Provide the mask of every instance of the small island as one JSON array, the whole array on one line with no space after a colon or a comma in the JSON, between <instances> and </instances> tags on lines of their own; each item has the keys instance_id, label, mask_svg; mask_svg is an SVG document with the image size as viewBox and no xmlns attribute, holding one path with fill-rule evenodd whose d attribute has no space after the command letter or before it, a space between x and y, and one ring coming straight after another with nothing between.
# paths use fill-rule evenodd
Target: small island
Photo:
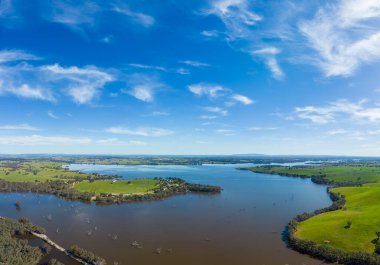
<instances>
[{"instance_id":1,"label":"small island","mask_svg":"<svg viewBox=\"0 0 380 265\"><path fill-rule=\"evenodd\" d=\"M32 160L28 161L0 161L0 192L30 192L48 194L52 194L70 200L78 200L84 202L93 202L107 204L160 200L177 194L192 193L204 193L213 194L221 192L221 187L216 186L195 184L189 183L179 178L164 178L123 180L118 176L91 174L68 170L62 163L48 161Z\"/></svg>"},{"instance_id":2,"label":"small island","mask_svg":"<svg viewBox=\"0 0 380 265\"><path fill-rule=\"evenodd\" d=\"M332 206L310 213L302 213L289 222L286 232L289 246L298 251L329 262L350 265L362 264L373 265L380 264L380 221L379 217L380 209L380 163L351 163L346 165L336 164L329 164L318 166L298 166L294 167L276 166L266 166L246 168L242 169L260 173L306 178L310 178L315 183L329 185L328 191L333 202Z\"/></svg>"}]
</instances>

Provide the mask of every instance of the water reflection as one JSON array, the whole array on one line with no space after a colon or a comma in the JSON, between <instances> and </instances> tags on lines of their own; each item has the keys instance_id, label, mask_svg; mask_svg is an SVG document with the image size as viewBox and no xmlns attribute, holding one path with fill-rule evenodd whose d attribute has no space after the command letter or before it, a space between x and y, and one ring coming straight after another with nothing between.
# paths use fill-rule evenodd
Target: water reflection
<instances>
[{"instance_id":1,"label":"water reflection","mask_svg":"<svg viewBox=\"0 0 380 265\"><path fill-rule=\"evenodd\" d=\"M309 211L329 205L330 201L324 187L312 183L309 179L290 178L273 175L259 174L234 169L237 165L171 166L120 166L70 165L71 169L94 173L120 175L124 178L171 177L180 177L191 182L220 185L224 188L222 194L209 196L192 194L173 197L163 201L106 206L85 205L79 202L68 202L49 195L21 194L0 194L0 211L2 215L16 218L27 216L34 222L47 228L48 234L51 238L66 247L76 243L106 258L110 265L117 261L119 265L126 264L182 264L186 265L201 264L241 265L252 264L320 264L320 262L287 249L281 238L281 234L287 222L298 213ZM14 205L17 200L23 203L20 212L16 211Z\"/></svg>"}]
</instances>

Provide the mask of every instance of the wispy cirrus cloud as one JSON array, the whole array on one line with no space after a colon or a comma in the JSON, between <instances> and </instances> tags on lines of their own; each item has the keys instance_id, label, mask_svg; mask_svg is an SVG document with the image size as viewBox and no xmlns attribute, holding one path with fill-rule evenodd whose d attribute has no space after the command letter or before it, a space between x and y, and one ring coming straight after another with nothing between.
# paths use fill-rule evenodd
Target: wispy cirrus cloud
<instances>
[{"instance_id":1,"label":"wispy cirrus cloud","mask_svg":"<svg viewBox=\"0 0 380 265\"><path fill-rule=\"evenodd\" d=\"M118 145L116 146L123 145L127 145L140 146L147 145L147 143L142 141L130 140L129 141L121 140L117 138L107 138L105 139L96 140L94 141L96 144L109 145Z\"/></svg>"},{"instance_id":2,"label":"wispy cirrus cloud","mask_svg":"<svg viewBox=\"0 0 380 265\"><path fill-rule=\"evenodd\" d=\"M93 30L99 28L98 26L105 23L100 18L108 12L116 13L126 17L132 22L147 28L152 27L155 23L155 19L154 17L138 11L133 10L127 5L119 1L103 1L81 0L76 1L70 0L53 0L48 2L44 15L44 19L51 22L62 24L87 37L89 29ZM102 41L109 42L110 38L107 37Z\"/></svg>"},{"instance_id":3,"label":"wispy cirrus cloud","mask_svg":"<svg viewBox=\"0 0 380 265\"><path fill-rule=\"evenodd\" d=\"M309 120L314 123L321 124L326 124L334 122L339 118L351 119L362 122L364 121L369 122L375 123L380 121L380 107L377 105L369 105L367 100L362 100L358 102L351 102L347 100L337 100L328 104L324 106L317 106L295 107L295 114L297 118Z\"/></svg>"},{"instance_id":4,"label":"wispy cirrus cloud","mask_svg":"<svg viewBox=\"0 0 380 265\"><path fill-rule=\"evenodd\" d=\"M6 14L11 11L12 7L12 1L10 0L4 0L0 1L0 17Z\"/></svg>"},{"instance_id":5,"label":"wispy cirrus cloud","mask_svg":"<svg viewBox=\"0 0 380 265\"><path fill-rule=\"evenodd\" d=\"M29 62L38 58L38 57L22 51L14 51L4 50L0 52L0 70L2 74L0 77L0 95L12 94L24 98L42 100L56 102L57 100L56 96L60 94L64 94L70 97L75 102L79 104L89 104L99 95L103 87L108 83L114 80L112 75L94 66L76 67L78 66L63 67L58 64L48 65L34 65Z\"/></svg>"},{"instance_id":6,"label":"wispy cirrus cloud","mask_svg":"<svg viewBox=\"0 0 380 265\"><path fill-rule=\"evenodd\" d=\"M199 83L197 84L193 84L188 86L188 90L194 94L198 96L207 96L213 98L219 97L222 96L229 91L228 89L222 86L214 84L204 83Z\"/></svg>"},{"instance_id":7,"label":"wispy cirrus cloud","mask_svg":"<svg viewBox=\"0 0 380 265\"><path fill-rule=\"evenodd\" d=\"M181 67L177 69L176 72L177 73L181 75L190 75L191 73L188 69Z\"/></svg>"},{"instance_id":8,"label":"wispy cirrus cloud","mask_svg":"<svg viewBox=\"0 0 380 265\"><path fill-rule=\"evenodd\" d=\"M23 145L27 146L30 145L34 146L39 145L68 145L89 144L93 142L90 138L84 137L78 137L56 136L48 136L36 135L20 136L13 135L9 136L0 136L0 145Z\"/></svg>"},{"instance_id":9,"label":"wispy cirrus cloud","mask_svg":"<svg viewBox=\"0 0 380 265\"><path fill-rule=\"evenodd\" d=\"M96 3L88 0L70 1L57 0L53 0L49 2L48 10L50 11L45 14L45 19L52 22L57 23L63 24L76 30L82 30L81 26L93 26L95 23L95 15L102 10L100 6Z\"/></svg>"},{"instance_id":10,"label":"wispy cirrus cloud","mask_svg":"<svg viewBox=\"0 0 380 265\"><path fill-rule=\"evenodd\" d=\"M160 71L167 72L168 70L164 67L160 66L148 65L144 64L130 63L129 66L131 66L135 68L146 69L158 70Z\"/></svg>"},{"instance_id":11,"label":"wispy cirrus cloud","mask_svg":"<svg viewBox=\"0 0 380 265\"><path fill-rule=\"evenodd\" d=\"M209 67L210 65L206 63L198 61L188 60L183 60L185 61L180 61L180 63L190 66L195 67Z\"/></svg>"},{"instance_id":12,"label":"wispy cirrus cloud","mask_svg":"<svg viewBox=\"0 0 380 265\"><path fill-rule=\"evenodd\" d=\"M214 15L220 18L225 25L227 30L226 34L229 40L233 40L239 38L245 38L251 34L250 27L254 25L263 19L262 16L252 11L250 7L250 1L246 0L214 0L210 2L210 7L203 12L208 15Z\"/></svg>"},{"instance_id":13,"label":"wispy cirrus cloud","mask_svg":"<svg viewBox=\"0 0 380 265\"><path fill-rule=\"evenodd\" d=\"M57 120L60 118L55 114L53 113L55 112L49 111L48 110L47 115L51 118Z\"/></svg>"},{"instance_id":14,"label":"wispy cirrus cloud","mask_svg":"<svg viewBox=\"0 0 380 265\"><path fill-rule=\"evenodd\" d=\"M118 5L114 4L112 10L116 12L124 15L128 17L133 21L138 24L145 27L150 27L154 25L155 23L155 18L147 14L140 12L132 11L127 5L118 3Z\"/></svg>"},{"instance_id":15,"label":"wispy cirrus cloud","mask_svg":"<svg viewBox=\"0 0 380 265\"><path fill-rule=\"evenodd\" d=\"M208 38L213 38L219 36L219 32L216 30L204 30L200 32L201 35Z\"/></svg>"},{"instance_id":16,"label":"wispy cirrus cloud","mask_svg":"<svg viewBox=\"0 0 380 265\"><path fill-rule=\"evenodd\" d=\"M276 57L280 52L279 48L274 47L270 46L260 49L251 51L251 55L255 57L255 56L259 56L264 58L264 61L267 67L271 72L273 77L276 79L280 80L284 78L284 73L279 64L276 58Z\"/></svg>"},{"instance_id":17,"label":"wispy cirrus cloud","mask_svg":"<svg viewBox=\"0 0 380 265\"><path fill-rule=\"evenodd\" d=\"M259 30L254 28L257 23L262 21L264 17L253 10L252 5L253 2L246 0L213 0L210 4L210 8L205 11L206 15L214 15L220 18L227 30L225 34L228 42L233 43L243 52L248 53L253 57L262 57L266 66L271 72L273 77L278 80L283 79L285 75L278 62L276 57L281 51L277 48L270 46L259 49L252 49L252 47L265 46L265 41L262 40L264 35L268 35ZM276 34L273 32L272 37Z\"/></svg>"},{"instance_id":18,"label":"wispy cirrus cloud","mask_svg":"<svg viewBox=\"0 0 380 265\"><path fill-rule=\"evenodd\" d=\"M94 146L98 145L105 146L121 145L132 146L142 146L147 144L146 142L133 140L129 140L127 141L116 138L96 139L85 137L58 136L51 136L39 135L35 134L33 135L26 135L22 136L16 135L0 135L0 145L21 146L41 146L52 145L56 146L85 145L90 145Z\"/></svg>"},{"instance_id":19,"label":"wispy cirrus cloud","mask_svg":"<svg viewBox=\"0 0 380 265\"><path fill-rule=\"evenodd\" d=\"M0 53L0 63L12 62L19 61L24 61L39 60L40 58L32 54L26 53L25 51L19 50L1 50Z\"/></svg>"},{"instance_id":20,"label":"wispy cirrus cloud","mask_svg":"<svg viewBox=\"0 0 380 265\"><path fill-rule=\"evenodd\" d=\"M235 130L227 129L217 129L216 132L225 136L233 136L237 133L236 132Z\"/></svg>"},{"instance_id":21,"label":"wispy cirrus cloud","mask_svg":"<svg viewBox=\"0 0 380 265\"><path fill-rule=\"evenodd\" d=\"M170 114L169 112L159 111L153 111L151 114L151 116L169 116Z\"/></svg>"},{"instance_id":22,"label":"wispy cirrus cloud","mask_svg":"<svg viewBox=\"0 0 380 265\"><path fill-rule=\"evenodd\" d=\"M247 129L250 131L258 132L261 131L273 131L279 129L276 127L251 127Z\"/></svg>"},{"instance_id":23,"label":"wispy cirrus cloud","mask_svg":"<svg viewBox=\"0 0 380 265\"><path fill-rule=\"evenodd\" d=\"M208 106L210 107L204 107L203 109L207 112L217 114L221 116L226 116L228 115L228 111L225 109L218 107L212 107Z\"/></svg>"},{"instance_id":24,"label":"wispy cirrus cloud","mask_svg":"<svg viewBox=\"0 0 380 265\"><path fill-rule=\"evenodd\" d=\"M49 74L49 79L54 82L63 82L67 83L65 90L66 90L69 96L71 96L74 101L79 104L88 104L99 94L101 89L108 83L114 80L112 75L93 66L86 66L82 68L75 66L67 67L63 67L57 64L53 65L48 65L41 68Z\"/></svg>"},{"instance_id":25,"label":"wispy cirrus cloud","mask_svg":"<svg viewBox=\"0 0 380 265\"><path fill-rule=\"evenodd\" d=\"M30 125L26 123L22 123L24 124L17 124L9 125L11 124L5 125L0 125L0 130L6 130L23 131L39 131L40 129L36 127Z\"/></svg>"},{"instance_id":26,"label":"wispy cirrus cloud","mask_svg":"<svg viewBox=\"0 0 380 265\"><path fill-rule=\"evenodd\" d=\"M334 3L328 3L324 6L320 7L312 19L302 21L299 26L299 30L305 37L308 42L310 47L315 50L316 55L313 59L313 63L323 70L327 77L334 76L348 76L354 73L364 64L380 60L380 0L364 0L360 1L352 0L340 0Z\"/></svg>"},{"instance_id":27,"label":"wispy cirrus cloud","mask_svg":"<svg viewBox=\"0 0 380 265\"><path fill-rule=\"evenodd\" d=\"M105 132L116 134L129 135L135 136L152 137L158 137L171 135L175 132L173 131L168 129L158 128L147 128L143 127L132 129L124 127L119 126L113 127L112 127L105 129Z\"/></svg>"},{"instance_id":28,"label":"wispy cirrus cloud","mask_svg":"<svg viewBox=\"0 0 380 265\"><path fill-rule=\"evenodd\" d=\"M244 105L250 105L255 103L254 101L246 96L238 94L233 94L231 98L235 101L243 104Z\"/></svg>"},{"instance_id":29,"label":"wispy cirrus cloud","mask_svg":"<svg viewBox=\"0 0 380 265\"><path fill-rule=\"evenodd\" d=\"M150 75L137 73L129 77L127 82L130 88L121 90L125 93L129 94L139 100L145 102L149 103L154 101L155 95L158 91L167 86L159 81L158 77Z\"/></svg>"},{"instance_id":30,"label":"wispy cirrus cloud","mask_svg":"<svg viewBox=\"0 0 380 265\"><path fill-rule=\"evenodd\" d=\"M221 98L228 101L225 104L226 106L231 107L235 105L236 103L240 103L244 105L250 105L254 103L254 101L248 97L240 94L236 94L230 89L220 85L216 84L205 83L203 82L204 83L193 84L188 86L188 90L192 93L199 97L204 96L209 97L207 98L214 99Z\"/></svg>"}]
</instances>

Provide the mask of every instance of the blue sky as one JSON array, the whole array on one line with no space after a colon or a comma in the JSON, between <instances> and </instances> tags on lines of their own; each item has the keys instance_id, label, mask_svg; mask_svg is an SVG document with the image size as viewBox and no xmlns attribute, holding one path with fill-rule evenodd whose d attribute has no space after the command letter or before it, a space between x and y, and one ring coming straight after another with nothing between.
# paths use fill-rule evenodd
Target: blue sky
<instances>
[{"instance_id":1,"label":"blue sky","mask_svg":"<svg viewBox=\"0 0 380 265\"><path fill-rule=\"evenodd\" d=\"M302 1L281 0L277 1L232 0L186 1L169 0L153 1L131 0L89 1L0 0L0 153L161 154L243 154L247 153L276 154L375 155L380 155L380 0Z\"/></svg>"}]
</instances>

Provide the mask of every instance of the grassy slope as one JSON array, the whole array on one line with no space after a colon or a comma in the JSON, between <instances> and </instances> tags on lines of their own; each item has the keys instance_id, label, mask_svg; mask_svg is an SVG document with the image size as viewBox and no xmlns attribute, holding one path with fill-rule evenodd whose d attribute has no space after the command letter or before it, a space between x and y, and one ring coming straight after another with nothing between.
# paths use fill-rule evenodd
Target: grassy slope
<instances>
[{"instance_id":1,"label":"grassy slope","mask_svg":"<svg viewBox=\"0 0 380 265\"><path fill-rule=\"evenodd\" d=\"M324 213L311 218L299 224L296 236L302 239L315 241L320 244L327 244L336 248L351 251L364 251L373 253L374 249L374 245L371 241L376 238L376 232L380 230L380 182L380 166L332 166L310 167L296 167L292 168L275 166L270 168L265 167L252 169L253 172L288 174L296 176L299 175L307 176L324 175L326 179L339 183L362 182L373 182L370 184L366 184L361 187L345 187L335 188L330 191L338 193L346 196L346 204L344 209L332 212ZM352 221L352 225L350 229L345 228L348 221Z\"/></svg>"},{"instance_id":2,"label":"grassy slope","mask_svg":"<svg viewBox=\"0 0 380 265\"><path fill-rule=\"evenodd\" d=\"M326 175L326 179L336 182L344 183L349 182L376 182L380 181L380 166L327 166L305 167L288 167L274 166L269 169L266 167L258 167L252 168L252 171L262 173L268 173L289 174L293 175L316 176L321 176Z\"/></svg>"},{"instance_id":3,"label":"grassy slope","mask_svg":"<svg viewBox=\"0 0 380 265\"><path fill-rule=\"evenodd\" d=\"M361 251L374 252L374 245L371 241L376 238L376 232L380 230L380 184L367 184L360 187L344 187L332 189L332 192L337 192L346 196L346 207L341 210L321 214L299 224L296 235L300 238L314 241L321 244L328 244L334 247L351 251ZM352 228L345 228L348 221L352 221ZM325 241L330 241L329 243Z\"/></svg>"},{"instance_id":4,"label":"grassy slope","mask_svg":"<svg viewBox=\"0 0 380 265\"><path fill-rule=\"evenodd\" d=\"M89 176L88 174L66 170L60 167L62 164L51 162L43 162L35 161L31 162L18 163L16 167L12 162L11 164L4 162L0 162L0 178L7 181L18 182L30 182L39 181L43 182L49 180L57 180L56 176L57 177L68 177L66 178L74 177L85 178Z\"/></svg>"},{"instance_id":5,"label":"grassy slope","mask_svg":"<svg viewBox=\"0 0 380 265\"><path fill-rule=\"evenodd\" d=\"M151 192L157 185L158 181L153 179L136 179L138 180L124 181L118 181L114 183L111 181L97 181L93 182L83 181L76 184L75 187L78 191L83 192L95 192L96 194L105 193L129 194L145 194Z\"/></svg>"}]
</instances>

